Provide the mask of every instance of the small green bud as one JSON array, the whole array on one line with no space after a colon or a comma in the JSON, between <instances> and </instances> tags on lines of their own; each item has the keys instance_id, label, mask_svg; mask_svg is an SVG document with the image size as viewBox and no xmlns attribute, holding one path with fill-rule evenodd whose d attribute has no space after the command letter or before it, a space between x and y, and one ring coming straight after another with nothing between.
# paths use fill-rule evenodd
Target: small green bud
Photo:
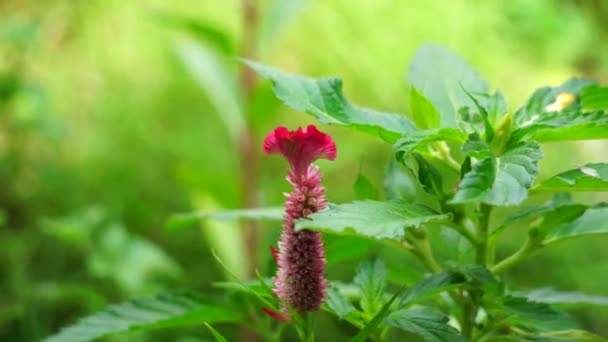
<instances>
[{"instance_id":1,"label":"small green bud","mask_svg":"<svg viewBox=\"0 0 608 342\"><path fill-rule=\"evenodd\" d=\"M501 155L504 151L510 139L513 127L513 117L512 113L508 113L503 116L499 122L495 131L495 134L490 144L492 150L497 156Z\"/></svg>"}]
</instances>

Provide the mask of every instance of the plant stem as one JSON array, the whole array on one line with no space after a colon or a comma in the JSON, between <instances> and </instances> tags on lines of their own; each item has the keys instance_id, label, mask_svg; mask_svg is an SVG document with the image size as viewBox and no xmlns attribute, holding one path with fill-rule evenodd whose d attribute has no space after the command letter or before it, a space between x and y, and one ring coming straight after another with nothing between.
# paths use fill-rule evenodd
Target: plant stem
<instances>
[{"instance_id":1,"label":"plant stem","mask_svg":"<svg viewBox=\"0 0 608 342\"><path fill-rule=\"evenodd\" d=\"M474 234L470 231L464 226L456 223L449 223L445 225L459 233L467 239L471 244L475 246L477 243L477 239Z\"/></svg>"},{"instance_id":2,"label":"plant stem","mask_svg":"<svg viewBox=\"0 0 608 342\"><path fill-rule=\"evenodd\" d=\"M312 312L308 312L307 315L306 319L305 336L305 342L313 342L315 341L314 334L314 316Z\"/></svg>"},{"instance_id":3,"label":"plant stem","mask_svg":"<svg viewBox=\"0 0 608 342\"><path fill-rule=\"evenodd\" d=\"M410 231L414 238L414 239L407 240L415 247L414 253L418 258L427 268L433 272L440 272L442 269L437 262L433 255L429 240L428 239L425 232L420 230L412 229Z\"/></svg>"},{"instance_id":4,"label":"plant stem","mask_svg":"<svg viewBox=\"0 0 608 342\"><path fill-rule=\"evenodd\" d=\"M520 249L510 256L504 259L493 267L492 267L491 271L494 273L500 273L520 262L538 247L540 245L536 243L529 237L524 244Z\"/></svg>"},{"instance_id":5,"label":"plant stem","mask_svg":"<svg viewBox=\"0 0 608 342\"><path fill-rule=\"evenodd\" d=\"M446 162L449 167L454 170L458 173L460 173L461 167L461 166L458 162L453 159L449 146L445 141L440 141L434 146L436 146L439 157L441 159Z\"/></svg>"},{"instance_id":6,"label":"plant stem","mask_svg":"<svg viewBox=\"0 0 608 342\"><path fill-rule=\"evenodd\" d=\"M479 215L477 229L476 259L476 263L477 263L483 266L487 266L488 239L489 221L492 207L484 203L480 203L479 210Z\"/></svg>"}]
</instances>

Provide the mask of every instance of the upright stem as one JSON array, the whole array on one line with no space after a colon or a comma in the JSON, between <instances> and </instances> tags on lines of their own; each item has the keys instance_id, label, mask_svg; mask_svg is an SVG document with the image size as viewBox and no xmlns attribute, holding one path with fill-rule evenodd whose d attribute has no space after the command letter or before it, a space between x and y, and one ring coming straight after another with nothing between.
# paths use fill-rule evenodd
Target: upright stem
<instances>
[{"instance_id":1,"label":"upright stem","mask_svg":"<svg viewBox=\"0 0 608 342\"><path fill-rule=\"evenodd\" d=\"M497 264L491 269L493 273L500 273L518 263L530 254L540 244L536 244L531 238L528 238L522 247L516 252L512 255L506 258Z\"/></svg>"},{"instance_id":2,"label":"upright stem","mask_svg":"<svg viewBox=\"0 0 608 342\"><path fill-rule=\"evenodd\" d=\"M479 212L479 216L477 228L477 234L476 257L476 263L477 263L483 266L487 266L488 248L488 235L490 215L492 207L486 204L480 202Z\"/></svg>"},{"instance_id":3,"label":"upright stem","mask_svg":"<svg viewBox=\"0 0 608 342\"><path fill-rule=\"evenodd\" d=\"M313 342L315 341L314 332L314 313L310 312L309 311L306 315L306 319L305 336L305 341L303 342Z\"/></svg>"}]
</instances>

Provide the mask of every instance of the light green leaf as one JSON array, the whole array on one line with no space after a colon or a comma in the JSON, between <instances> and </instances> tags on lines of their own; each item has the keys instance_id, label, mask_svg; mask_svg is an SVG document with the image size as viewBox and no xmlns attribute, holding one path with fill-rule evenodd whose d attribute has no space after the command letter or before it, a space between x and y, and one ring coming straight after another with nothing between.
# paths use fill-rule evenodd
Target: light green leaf
<instances>
[{"instance_id":1,"label":"light green leaf","mask_svg":"<svg viewBox=\"0 0 608 342\"><path fill-rule=\"evenodd\" d=\"M413 152L427 147L430 144L439 141L446 141L458 144L463 144L467 138L465 134L459 130L450 128L445 128L439 129L412 132L405 135L395 143L393 149L395 150L397 159L402 161Z\"/></svg>"},{"instance_id":2,"label":"light green leaf","mask_svg":"<svg viewBox=\"0 0 608 342\"><path fill-rule=\"evenodd\" d=\"M412 201L416 194L416 189L417 181L411 171L407 169L399 162L395 159L391 157L386 169L384 179L384 193L387 200L407 200Z\"/></svg>"},{"instance_id":3,"label":"light green leaf","mask_svg":"<svg viewBox=\"0 0 608 342\"><path fill-rule=\"evenodd\" d=\"M582 214L571 221L556 226L548 233L543 241L544 244L549 244L567 239L586 235L599 234L608 234L608 205L604 204L586 209Z\"/></svg>"},{"instance_id":4,"label":"light green leaf","mask_svg":"<svg viewBox=\"0 0 608 342\"><path fill-rule=\"evenodd\" d=\"M458 191L453 198L452 203L464 203L478 201L497 206L515 205L520 203L527 198L528 190L538 172L537 162L543 157L539 145L534 142L527 142L518 144L507 149L501 157L495 158L491 156L476 163L471 171L467 173L460 183Z\"/></svg>"},{"instance_id":5,"label":"light green leaf","mask_svg":"<svg viewBox=\"0 0 608 342\"><path fill-rule=\"evenodd\" d=\"M355 182L354 187L355 194L357 199L361 200L368 199L374 200L378 200L378 191L369 179L369 178L361 173L359 173Z\"/></svg>"},{"instance_id":6,"label":"light green leaf","mask_svg":"<svg viewBox=\"0 0 608 342\"><path fill-rule=\"evenodd\" d=\"M460 341L467 341L464 337L459 334L458 330L448 324L449 317L438 311L428 308L413 308L406 310L399 310L392 313L386 318L386 324L393 327L415 334L421 337L426 341L435 342Z\"/></svg>"},{"instance_id":7,"label":"light green leaf","mask_svg":"<svg viewBox=\"0 0 608 342\"><path fill-rule=\"evenodd\" d=\"M594 83L593 81L585 79L579 79L573 78L556 87L544 87L536 90L532 96L527 101L524 105L515 112L514 117L517 126L522 126L527 122L533 121L541 116L550 110L545 109L551 104L554 103L558 95L562 93L569 93L576 96L580 93L582 89ZM578 104L574 102L563 109L578 109Z\"/></svg>"},{"instance_id":8,"label":"light green leaf","mask_svg":"<svg viewBox=\"0 0 608 342\"><path fill-rule=\"evenodd\" d=\"M284 208L280 207L269 207L267 208L239 209L214 212L199 212L176 214L171 216L167 224L167 229L174 229L182 227L189 224L195 223L202 219L211 219L225 221L244 219L255 219L282 220L284 211Z\"/></svg>"},{"instance_id":9,"label":"light green leaf","mask_svg":"<svg viewBox=\"0 0 608 342\"><path fill-rule=\"evenodd\" d=\"M513 293L515 296L527 298L530 301L570 307L591 306L597 305L600 306L608 306L608 297L602 296L590 295L577 291L558 291L552 288L539 288L530 290L517 291Z\"/></svg>"},{"instance_id":10,"label":"light green leaf","mask_svg":"<svg viewBox=\"0 0 608 342\"><path fill-rule=\"evenodd\" d=\"M589 112L585 112L573 110L568 111L544 113L514 131L511 136L511 143L527 139L532 139L541 142L600 139L608 138L608 112L602 110Z\"/></svg>"},{"instance_id":11,"label":"light green leaf","mask_svg":"<svg viewBox=\"0 0 608 342\"><path fill-rule=\"evenodd\" d=\"M426 223L440 221L448 219L449 215L437 213L428 207L401 201L380 202L376 201L356 201L348 204L330 204L328 209L311 215L296 222L296 230L313 229L332 234L361 236L378 239L398 239L404 237L404 227L418 227Z\"/></svg>"},{"instance_id":12,"label":"light green leaf","mask_svg":"<svg viewBox=\"0 0 608 342\"><path fill-rule=\"evenodd\" d=\"M542 333L537 336L544 338L552 342L562 341L565 342L604 342L608 341L602 337L591 333L587 331L581 330L572 329L570 330L563 330L547 332Z\"/></svg>"},{"instance_id":13,"label":"light green leaf","mask_svg":"<svg viewBox=\"0 0 608 342\"><path fill-rule=\"evenodd\" d=\"M409 69L407 78L410 85L431 102L440 115L441 127L457 128L457 111L464 106L473 108L474 104L461 88L464 88L475 93L488 93L488 84L457 55L445 48L431 44L426 44L417 50Z\"/></svg>"},{"instance_id":14,"label":"light green leaf","mask_svg":"<svg viewBox=\"0 0 608 342\"><path fill-rule=\"evenodd\" d=\"M152 330L173 327L199 325L205 322L239 322L242 318L236 313L222 307L205 304L198 298L192 295L170 294L164 294L151 298L142 298L111 306L103 311L82 319L75 324L62 330L57 334L47 338L44 342L67 342L88 341L111 334L133 331Z\"/></svg>"},{"instance_id":15,"label":"light green leaf","mask_svg":"<svg viewBox=\"0 0 608 342\"><path fill-rule=\"evenodd\" d=\"M580 96L581 96L581 104L584 110L596 110L601 109L608 110L608 87L601 87L596 85L592 85L582 89Z\"/></svg>"},{"instance_id":16,"label":"light green leaf","mask_svg":"<svg viewBox=\"0 0 608 342\"><path fill-rule=\"evenodd\" d=\"M443 291L452 287L466 282L466 277L458 272L449 271L445 272L434 274L423 279L407 290L400 300L399 307L405 307L413 304L431 294Z\"/></svg>"},{"instance_id":17,"label":"light green leaf","mask_svg":"<svg viewBox=\"0 0 608 342\"><path fill-rule=\"evenodd\" d=\"M226 338L224 337L208 323L206 322L204 322L204 324L209 330L214 337L216 341L217 342L227 342Z\"/></svg>"},{"instance_id":18,"label":"light green leaf","mask_svg":"<svg viewBox=\"0 0 608 342\"><path fill-rule=\"evenodd\" d=\"M290 74L250 61L243 61L263 77L271 81L276 96L288 106L295 110L311 114L322 123L346 126L379 137L388 142L393 143L404 134L414 131L416 126L404 116L396 114L376 112L372 110L354 106L347 101L342 92L342 81L337 78L326 78L314 79Z\"/></svg>"},{"instance_id":19,"label":"light green leaf","mask_svg":"<svg viewBox=\"0 0 608 342\"><path fill-rule=\"evenodd\" d=\"M328 294L326 303L328 308L330 312L334 314L340 319L344 319L350 314L356 311L356 309L340 291L338 287L334 286L330 286L328 290Z\"/></svg>"},{"instance_id":20,"label":"light green leaf","mask_svg":"<svg viewBox=\"0 0 608 342\"><path fill-rule=\"evenodd\" d=\"M593 164L587 164L579 168L563 172L544 181L532 189L535 191L552 191L604 191L608 190L608 163L595 163Z\"/></svg>"},{"instance_id":21,"label":"light green leaf","mask_svg":"<svg viewBox=\"0 0 608 342\"><path fill-rule=\"evenodd\" d=\"M434 129L440 127L440 115L435 108L431 102L414 87L411 87L410 92L410 107L412 114L414 122L418 128L423 129Z\"/></svg>"},{"instance_id":22,"label":"light green leaf","mask_svg":"<svg viewBox=\"0 0 608 342\"><path fill-rule=\"evenodd\" d=\"M362 262L359 266L353 282L361 288L361 307L366 314L373 316L379 312L383 304L384 289L386 285L387 271L383 262L379 259L368 260Z\"/></svg>"}]
</instances>

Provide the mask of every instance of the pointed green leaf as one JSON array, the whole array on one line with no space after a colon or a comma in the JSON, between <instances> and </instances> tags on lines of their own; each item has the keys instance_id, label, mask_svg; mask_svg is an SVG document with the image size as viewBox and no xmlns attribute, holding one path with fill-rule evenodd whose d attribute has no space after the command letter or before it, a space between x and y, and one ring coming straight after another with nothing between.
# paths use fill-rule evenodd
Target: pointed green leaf
<instances>
[{"instance_id":1,"label":"pointed green leaf","mask_svg":"<svg viewBox=\"0 0 608 342\"><path fill-rule=\"evenodd\" d=\"M442 313L432 309L431 308L413 308L405 310L399 310L392 313L386 318L386 324L393 327L415 334L430 342L467 341L464 337L459 334L458 330L448 324L449 317Z\"/></svg>"},{"instance_id":2,"label":"pointed green leaf","mask_svg":"<svg viewBox=\"0 0 608 342\"><path fill-rule=\"evenodd\" d=\"M202 219L210 219L226 221L242 219L255 219L282 220L284 211L284 208L280 207L270 207L268 208L238 209L215 212L199 212L176 214L171 216L166 226L169 229L176 229L196 222Z\"/></svg>"},{"instance_id":3,"label":"pointed green leaf","mask_svg":"<svg viewBox=\"0 0 608 342\"><path fill-rule=\"evenodd\" d=\"M222 307L205 304L199 298L190 295L170 294L164 294L151 298L137 299L120 304L110 306L105 310L82 319L75 324L62 330L57 334L47 338L45 342L53 342L88 341L108 335L130 331L152 330L173 327L199 325L205 322L238 322L242 319L238 314Z\"/></svg>"},{"instance_id":4,"label":"pointed green leaf","mask_svg":"<svg viewBox=\"0 0 608 342\"><path fill-rule=\"evenodd\" d=\"M484 141L481 138L478 133L473 133L468 136L466 141L462 147L462 151L466 154L464 155L475 158L479 160L489 157L491 154L490 146Z\"/></svg>"},{"instance_id":5,"label":"pointed green leaf","mask_svg":"<svg viewBox=\"0 0 608 342\"><path fill-rule=\"evenodd\" d=\"M446 290L455 286L466 282L466 277L458 272L448 271L445 272L434 274L423 279L407 290L401 298L399 303L399 307L405 307L413 304L431 294Z\"/></svg>"},{"instance_id":6,"label":"pointed green leaf","mask_svg":"<svg viewBox=\"0 0 608 342\"><path fill-rule=\"evenodd\" d=\"M524 126L525 123L533 121L538 118L544 113L551 111L545 108L555 102L559 94L564 93L572 94L576 96L580 93L582 89L593 84L593 81L586 79L579 79L573 78L556 87L544 87L537 90L534 93L527 101L524 105L515 112L514 116L517 126ZM578 109L578 104L575 102L564 108L565 109Z\"/></svg>"},{"instance_id":7,"label":"pointed green leaf","mask_svg":"<svg viewBox=\"0 0 608 342\"><path fill-rule=\"evenodd\" d=\"M383 262L379 259L367 260L362 262L359 266L353 282L361 288L361 299L360 304L363 311L373 317L381 308L383 304L384 289L386 285L387 271Z\"/></svg>"},{"instance_id":8,"label":"pointed green leaf","mask_svg":"<svg viewBox=\"0 0 608 342\"><path fill-rule=\"evenodd\" d=\"M424 190L428 193L434 195L438 198L443 198L443 183L441 173L430 163L421 155L417 153L412 154L416 160L418 164L418 179Z\"/></svg>"},{"instance_id":9,"label":"pointed green leaf","mask_svg":"<svg viewBox=\"0 0 608 342\"><path fill-rule=\"evenodd\" d=\"M456 54L449 50L433 44L427 44L417 50L409 69L407 78L410 85L433 104L434 108L439 112L441 119L441 127L457 128L457 111L463 107L471 107L475 106L462 89L463 87L472 92L488 93L488 84Z\"/></svg>"},{"instance_id":10,"label":"pointed green leaf","mask_svg":"<svg viewBox=\"0 0 608 342\"><path fill-rule=\"evenodd\" d=\"M597 110L601 109L608 110L608 87L601 87L596 85L592 85L582 89L581 94L581 104L584 110Z\"/></svg>"},{"instance_id":11,"label":"pointed green leaf","mask_svg":"<svg viewBox=\"0 0 608 342\"><path fill-rule=\"evenodd\" d=\"M343 319L353 312L357 311L356 309L340 291L338 287L334 286L330 286L328 290L328 294L326 303L329 311L336 315L339 319Z\"/></svg>"},{"instance_id":12,"label":"pointed green leaf","mask_svg":"<svg viewBox=\"0 0 608 342\"><path fill-rule=\"evenodd\" d=\"M415 130L415 125L404 116L396 114L376 112L369 109L354 106L347 101L342 92L342 81L337 78L326 78L314 79L290 74L250 61L243 61L263 77L271 81L276 96L288 106L295 110L311 114L322 123L346 126L379 137L388 142L395 142L398 138L407 133Z\"/></svg>"},{"instance_id":13,"label":"pointed green leaf","mask_svg":"<svg viewBox=\"0 0 608 342\"><path fill-rule=\"evenodd\" d=\"M386 169L384 179L384 193L387 200L412 200L415 198L417 181L412 172L404 167L402 163L391 157Z\"/></svg>"},{"instance_id":14,"label":"pointed green leaf","mask_svg":"<svg viewBox=\"0 0 608 342\"><path fill-rule=\"evenodd\" d=\"M576 213L575 218L571 221L557 225L554 225L543 241L544 244L549 244L571 238L588 235L597 234L608 234L608 205L604 204L594 207L590 207L585 210L581 210Z\"/></svg>"},{"instance_id":15,"label":"pointed green leaf","mask_svg":"<svg viewBox=\"0 0 608 342\"><path fill-rule=\"evenodd\" d=\"M502 323L516 326L534 331L548 331L557 329L572 328L577 327L567 314L552 307L547 304L534 302L530 301L525 298L510 296L503 296L483 304L489 313Z\"/></svg>"},{"instance_id":16,"label":"pointed green leaf","mask_svg":"<svg viewBox=\"0 0 608 342\"><path fill-rule=\"evenodd\" d=\"M214 337L216 341L217 342L227 342L226 338L224 337L216 330L209 324L206 322L204 322L204 324L209 330Z\"/></svg>"},{"instance_id":17,"label":"pointed green leaf","mask_svg":"<svg viewBox=\"0 0 608 342\"><path fill-rule=\"evenodd\" d=\"M534 191L571 191L608 191L608 163L594 163L592 164L587 164L579 168L563 172L541 183L533 188Z\"/></svg>"},{"instance_id":18,"label":"pointed green leaf","mask_svg":"<svg viewBox=\"0 0 608 342\"><path fill-rule=\"evenodd\" d=\"M367 337L371 335L384 320L389 313L390 308L394 301L402 294L406 287L402 287L385 303L381 309L365 326L361 329L357 335L350 340L350 342L362 342L366 341Z\"/></svg>"},{"instance_id":19,"label":"pointed green leaf","mask_svg":"<svg viewBox=\"0 0 608 342\"><path fill-rule=\"evenodd\" d=\"M500 158L489 157L481 160L474 165L472 171L466 174L460 183L458 191L453 198L452 203L464 203L478 201L497 206L515 205L520 203L527 198L528 191L538 171L537 162L543 157L539 146L536 142L519 143L509 148Z\"/></svg>"},{"instance_id":20,"label":"pointed green leaf","mask_svg":"<svg viewBox=\"0 0 608 342\"><path fill-rule=\"evenodd\" d=\"M570 307L591 306L597 305L598 306L608 306L608 297L602 296L590 295L577 291L558 291L552 288L539 288L530 290L517 291L513 293L515 296L527 298L530 301Z\"/></svg>"},{"instance_id":21,"label":"pointed green leaf","mask_svg":"<svg viewBox=\"0 0 608 342\"><path fill-rule=\"evenodd\" d=\"M554 331L541 333L537 336L541 337L540 341L560 342L604 342L608 341L604 338L587 331L581 330L571 329L569 330L564 330Z\"/></svg>"},{"instance_id":22,"label":"pointed green leaf","mask_svg":"<svg viewBox=\"0 0 608 342\"><path fill-rule=\"evenodd\" d=\"M459 130L450 128L442 128L444 129L439 129L420 131L416 131L405 135L395 143L394 148L398 160L402 161L413 152L425 148L430 144L439 141L446 141L458 144L463 144L467 138L465 134Z\"/></svg>"},{"instance_id":23,"label":"pointed green leaf","mask_svg":"<svg viewBox=\"0 0 608 342\"><path fill-rule=\"evenodd\" d=\"M361 236L378 239L398 239L404 237L404 227L418 227L426 223L440 221L448 219L449 215L437 213L428 207L401 201L380 202L376 201L356 201L348 204L330 204L328 209L313 214L296 222L296 230L313 229L332 234Z\"/></svg>"},{"instance_id":24,"label":"pointed green leaf","mask_svg":"<svg viewBox=\"0 0 608 342\"><path fill-rule=\"evenodd\" d=\"M418 128L423 129L434 129L440 127L440 116L436 109L431 102L414 87L411 87L410 92L410 107L412 114L414 122Z\"/></svg>"},{"instance_id":25,"label":"pointed green leaf","mask_svg":"<svg viewBox=\"0 0 608 342\"><path fill-rule=\"evenodd\" d=\"M494 129L490 120L488 112L486 108L480 104L477 98L463 87L463 90L465 93L471 100L475 105L482 119L485 136L485 142L491 142L494 137Z\"/></svg>"},{"instance_id":26,"label":"pointed green leaf","mask_svg":"<svg viewBox=\"0 0 608 342\"><path fill-rule=\"evenodd\" d=\"M576 140L580 140L603 139L608 138L608 112L601 110L589 112L584 112L576 110L567 111L544 113L539 116L532 119L513 132L511 138L511 142L515 142L527 139L532 139L541 142Z\"/></svg>"}]
</instances>

